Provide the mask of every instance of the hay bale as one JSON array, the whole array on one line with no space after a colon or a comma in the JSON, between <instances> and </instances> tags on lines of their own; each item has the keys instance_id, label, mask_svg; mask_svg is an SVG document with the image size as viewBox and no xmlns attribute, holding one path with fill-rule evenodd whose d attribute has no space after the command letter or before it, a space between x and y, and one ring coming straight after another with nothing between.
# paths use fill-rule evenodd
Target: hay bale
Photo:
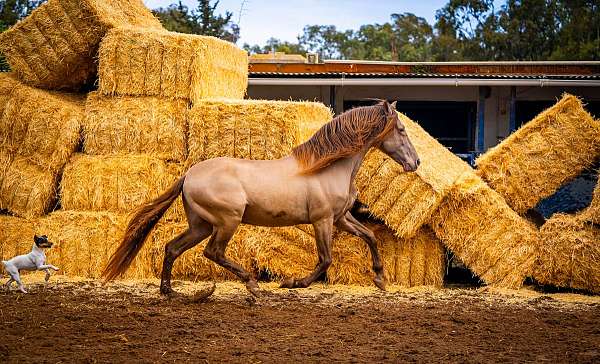
<instances>
[{"instance_id":1,"label":"hay bale","mask_svg":"<svg viewBox=\"0 0 600 364\"><path fill-rule=\"evenodd\" d=\"M172 167L162 160L146 155L100 156L92 156L79 154L74 156L65 168L61 184L61 205L63 209L70 210L110 211L115 212L128 213L140 205L154 199L175 182L180 175L175 175Z\"/></svg>"},{"instance_id":2,"label":"hay bale","mask_svg":"<svg viewBox=\"0 0 600 364\"><path fill-rule=\"evenodd\" d=\"M554 286L588 290L600 294L600 228L586 222L578 216L574 216L562 214L556 214L541 227L541 241L538 247L533 277L540 283Z\"/></svg>"},{"instance_id":3,"label":"hay bale","mask_svg":"<svg viewBox=\"0 0 600 364\"><path fill-rule=\"evenodd\" d=\"M28 218L38 217L46 213L52 209L56 200L57 179L56 174L41 168L24 158L18 158L12 159L0 157L0 161L4 160L5 171L0 188L0 209L5 209L15 215Z\"/></svg>"},{"instance_id":4,"label":"hay bale","mask_svg":"<svg viewBox=\"0 0 600 364\"><path fill-rule=\"evenodd\" d=\"M311 273L314 269L318 262L318 258L312 226L307 225L305 226L279 227L267 228L269 227L252 227L253 234L248 234L245 241L249 250L253 254L257 270L264 273L273 280L282 280L286 278L301 278Z\"/></svg>"},{"instance_id":5,"label":"hay bale","mask_svg":"<svg viewBox=\"0 0 600 364\"><path fill-rule=\"evenodd\" d=\"M111 30L102 41L99 50L99 91L106 95L154 96L185 99L195 103L204 98L221 97L240 99L244 97L247 85L248 69L247 53L231 43L212 37L186 34L143 28L122 27Z\"/></svg>"},{"instance_id":6,"label":"hay bale","mask_svg":"<svg viewBox=\"0 0 600 364\"><path fill-rule=\"evenodd\" d=\"M198 102L188 113L189 131L189 165L208 159L221 156L250 159L276 159L288 155L294 146L298 145L301 139L300 133L301 125L307 125L322 124L333 119L330 109L320 103L259 100L235 100L215 99Z\"/></svg>"},{"instance_id":7,"label":"hay bale","mask_svg":"<svg viewBox=\"0 0 600 364\"><path fill-rule=\"evenodd\" d=\"M421 226L427 222L457 178L462 174L471 170L469 166L434 139L416 123L400 113L399 115L422 162L416 172L410 173L405 173L403 167L377 149L368 153L355 181L359 194L359 200L368 206L373 215L381 219L396 232L399 237L408 238L414 236Z\"/></svg>"},{"instance_id":8,"label":"hay bale","mask_svg":"<svg viewBox=\"0 0 600 364\"><path fill-rule=\"evenodd\" d=\"M59 210L35 221L35 230L48 236L49 240L56 243L47 253L48 261L60 268L63 274L91 278L99 278L110 257L120 243L127 223L126 216L107 212L88 212ZM149 247L144 246L124 276L126 278L148 278L155 277L156 273L150 263L153 259Z\"/></svg>"},{"instance_id":9,"label":"hay bale","mask_svg":"<svg viewBox=\"0 0 600 364\"><path fill-rule=\"evenodd\" d=\"M470 269L488 284L511 288L517 288L521 286L525 278L530 275L535 253L535 248L539 240L539 235L535 227L521 217L508 206L502 197L488 186L475 173L465 173L456 183L433 216L430 225L438 238Z\"/></svg>"},{"instance_id":10,"label":"hay bale","mask_svg":"<svg viewBox=\"0 0 600 364\"><path fill-rule=\"evenodd\" d=\"M594 163L600 156L600 122L596 121L584 109L582 103L577 97L565 94L560 101L537 116L496 146L477 159L478 174L506 199L507 203L518 213L523 213L532 208L541 200L555 193L558 188Z\"/></svg>"},{"instance_id":11,"label":"hay bale","mask_svg":"<svg viewBox=\"0 0 600 364\"><path fill-rule=\"evenodd\" d=\"M83 110L81 99L78 95L63 94L36 89L17 82L12 87L3 109L4 111L0 116L0 148L15 156L24 158L33 164L41 168L55 173L59 172L77 147L80 136L80 126L83 119Z\"/></svg>"},{"instance_id":12,"label":"hay bale","mask_svg":"<svg viewBox=\"0 0 600 364\"><path fill-rule=\"evenodd\" d=\"M31 13L28 17L0 35L0 50L6 57L11 67L21 80L33 86L50 89L61 89L78 90L83 85L93 83L96 71L95 57L99 42L107 31L115 26L130 25L158 29L162 28L159 22L143 4L141 0L49 0Z\"/></svg>"},{"instance_id":13,"label":"hay bale","mask_svg":"<svg viewBox=\"0 0 600 364\"><path fill-rule=\"evenodd\" d=\"M87 154L100 155L123 154L148 154L164 160L183 162L187 155L186 135L187 131L186 117L187 105L186 100L172 100L155 97L107 97L95 92L88 96L85 109L86 114L83 126L84 149Z\"/></svg>"},{"instance_id":14,"label":"hay bale","mask_svg":"<svg viewBox=\"0 0 600 364\"><path fill-rule=\"evenodd\" d=\"M371 224L367 226L373 230L377 238L379 252L383 261L385 278L388 283L408 287L428 285L440 287L443 285L445 270L445 254L443 246L430 229L426 227L421 228L414 237L409 239L398 239L390 229L382 225ZM367 244L363 240L340 231L335 237L333 243L333 261L328 273L328 280L332 283L344 284L373 285L372 258Z\"/></svg>"},{"instance_id":15,"label":"hay bale","mask_svg":"<svg viewBox=\"0 0 600 364\"><path fill-rule=\"evenodd\" d=\"M4 215L0 215L0 260L7 260L19 255L28 253L34 244L33 239L35 233L33 221L17 217ZM0 273L2 270L0 266Z\"/></svg>"}]
</instances>

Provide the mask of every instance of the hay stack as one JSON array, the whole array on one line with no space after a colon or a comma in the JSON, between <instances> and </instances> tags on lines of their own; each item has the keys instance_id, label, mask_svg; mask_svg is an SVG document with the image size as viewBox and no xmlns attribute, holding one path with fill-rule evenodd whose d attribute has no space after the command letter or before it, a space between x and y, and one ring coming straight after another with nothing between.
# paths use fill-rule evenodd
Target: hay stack
<instances>
[{"instance_id":1,"label":"hay stack","mask_svg":"<svg viewBox=\"0 0 600 364\"><path fill-rule=\"evenodd\" d=\"M33 221L21 218L3 215L0 215L0 260L7 260L19 255L28 253L34 244L33 239L35 233ZM0 265L0 273L4 270Z\"/></svg>"},{"instance_id":2,"label":"hay stack","mask_svg":"<svg viewBox=\"0 0 600 364\"><path fill-rule=\"evenodd\" d=\"M47 252L48 261L60 268L64 274L92 278L99 278L110 257L119 244L125 229L127 220L125 216L106 212L95 212L65 211L61 210L52 213L36 221L34 230L45 233L50 240L57 244ZM148 278L157 276L151 264L153 260L152 251L148 246L144 246L124 276L126 278Z\"/></svg>"},{"instance_id":3,"label":"hay stack","mask_svg":"<svg viewBox=\"0 0 600 364\"><path fill-rule=\"evenodd\" d=\"M286 278L301 278L311 273L314 269L318 261L318 259L312 226L307 225L305 226L279 227L270 228L264 227L252 227L254 234L247 234L245 242L249 251L253 254L257 270L264 273L274 280L282 280Z\"/></svg>"},{"instance_id":4,"label":"hay stack","mask_svg":"<svg viewBox=\"0 0 600 364\"><path fill-rule=\"evenodd\" d=\"M405 173L403 167L378 150L372 150L367 156L355 180L361 202L365 203L373 214L384 221L401 237L408 238L414 236L421 226L427 222L457 178L463 173L470 171L470 167L438 142L426 132L416 123L400 113L400 118L405 126L408 134L422 162L415 173Z\"/></svg>"},{"instance_id":5,"label":"hay stack","mask_svg":"<svg viewBox=\"0 0 600 364\"><path fill-rule=\"evenodd\" d=\"M99 91L106 95L159 96L170 98L180 98L196 102L209 97L243 98L247 87L248 65L247 53L231 43L212 37L185 34L142 28L123 27L111 30L102 41L99 51Z\"/></svg>"},{"instance_id":6,"label":"hay stack","mask_svg":"<svg viewBox=\"0 0 600 364\"><path fill-rule=\"evenodd\" d=\"M385 277L388 283L408 287L428 285L440 287L443 285L445 270L445 252L441 243L429 228L425 227L419 230L413 238L407 239L398 239L389 228L382 225L371 225L367 226L372 229L377 237L379 252L383 260ZM373 284L372 258L368 246L363 240L340 231L335 237L333 243L333 261L328 273L328 279L331 283L346 284L356 284L369 286Z\"/></svg>"},{"instance_id":7,"label":"hay stack","mask_svg":"<svg viewBox=\"0 0 600 364\"><path fill-rule=\"evenodd\" d=\"M600 228L586 222L578 216L573 216L561 214L556 214L541 227L541 242L538 247L537 257L533 276L539 283L563 287L588 290L593 292L600 293Z\"/></svg>"},{"instance_id":8,"label":"hay stack","mask_svg":"<svg viewBox=\"0 0 600 364\"><path fill-rule=\"evenodd\" d=\"M96 67L94 60L99 42L106 32L111 28L123 25L133 25L147 28L162 29L160 23L143 4L141 0L50 0L33 11L28 17L0 35L0 50L6 57L11 67L23 81L33 86L50 89L61 89L78 90L82 85L91 83L95 77Z\"/></svg>"},{"instance_id":9,"label":"hay stack","mask_svg":"<svg viewBox=\"0 0 600 364\"><path fill-rule=\"evenodd\" d=\"M78 145L80 134L80 126L83 119L83 109L80 96L50 92L29 87L7 77L0 80L0 84L5 85L4 90L11 89L5 93L6 101L3 108L4 112L0 116L0 149L16 157L24 158L42 169L56 173L61 170Z\"/></svg>"},{"instance_id":10,"label":"hay stack","mask_svg":"<svg viewBox=\"0 0 600 364\"><path fill-rule=\"evenodd\" d=\"M521 286L526 276L530 275L536 247L539 240L538 231L509 207L501 196L489 187L473 173L465 173L456 183L433 216L430 224L437 237L476 274L487 284L510 288L517 288Z\"/></svg>"},{"instance_id":11,"label":"hay stack","mask_svg":"<svg viewBox=\"0 0 600 364\"><path fill-rule=\"evenodd\" d=\"M208 159L221 156L250 159L277 159L289 154L294 146L299 145L301 125L321 124L331 120L332 116L330 109L320 103L308 102L296 102L257 100L235 100L216 99L199 101L188 113L189 131L189 165Z\"/></svg>"},{"instance_id":12,"label":"hay stack","mask_svg":"<svg viewBox=\"0 0 600 364\"><path fill-rule=\"evenodd\" d=\"M186 117L187 105L186 100L172 100L155 97L107 97L94 92L88 96L86 104L86 115L83 125L84 149L87 154L99 155L124 154L148 154L164 160L183 162L187 155L186 135L187 131Z\"/></svg>"},{"instance_id":13,"label":"hay stack","mask_svg":"<svg viewBox=\"0 0 600 364\"><path fill-rule=\"evenodd\" d=\"M177 169L158 159L147 155L97 156L78 154L72 158L71 162L66 166L61 184L61 204L63 209L74 210L108 211L126 213L130 212L138 206L155 198L166 190L180 175L174 174Z\"/></svg>"},{"instance_id":14,"label":"hay stack","mask_svg":"<svg viewBox=\"0 0 600 364\"><path fill-rule=\"evenodd\" d=\"M56 191L57 185L56 174L37 166L24 158L16 158L9 163L0 187L0 209L5 209L15 215L28 218L38 217L46 213L52 209L56 200ZM0 156L0 160L5 159Z\"/></svg>"},{"instance_id":15,"label":"hay stack","mask_svg":"<svg viewBox=\"0 0 600 364\"><path fill-rule=\"evenodd\" d=\"M574 96L566 94L557 104L541 113L498 145L488 151L477 160L478 174L505 198L508 204L519 213L523 213L532 208L541 200L553 194L562 185L585 169L591 166L600 155L600 122L595 120L583 109L582 102Z\"/></svg>"}]
</instances>

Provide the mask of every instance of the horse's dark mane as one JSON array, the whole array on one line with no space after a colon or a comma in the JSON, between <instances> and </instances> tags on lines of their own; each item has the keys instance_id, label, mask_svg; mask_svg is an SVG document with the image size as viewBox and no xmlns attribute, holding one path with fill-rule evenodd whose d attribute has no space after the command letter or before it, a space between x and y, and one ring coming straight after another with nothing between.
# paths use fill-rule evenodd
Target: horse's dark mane
<instances>
[{"instance_id":1,"label":"horse's dark mane","mask_svg":"<svg viewBox=\"0 0 600 364\"><path fill-rule=\"evenodd\" d=\"M330 122L321 127L309 140L293 149L292 154L300 162L302 173L307 174L318 171L339 159L356 153L367 144L381 140L394 126L394 119L386 117L388 112L384 101L374 105L354 108L336 117Z\"/></svg>"}]
</instances>

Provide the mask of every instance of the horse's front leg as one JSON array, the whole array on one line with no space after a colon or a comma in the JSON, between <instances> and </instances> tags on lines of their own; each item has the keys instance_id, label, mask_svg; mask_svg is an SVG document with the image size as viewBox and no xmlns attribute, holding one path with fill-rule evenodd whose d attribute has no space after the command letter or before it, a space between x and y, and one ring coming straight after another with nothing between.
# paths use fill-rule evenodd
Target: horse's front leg
<instances>
[{"instance_id":1,"label":"horse's front leg","mask_svg":"<svg viewBox=\"0 0 600 364\"><path fill-rule=\"evenodd\" d=\"M288 278L281 284L280 288L305 288L309 286L324 273L325 273L331 264L332 261L331 256L331 246L333 223L333 217L328 217L313 223L318 254L319 256L319 263L311 274L301 279Z\"/></svg>"},{"instance_id":2,"label":"horse's front leg","mask_svg":"<svg viewBox=\"0 0 600 364\"><path fill-rule=\"evenodd\" d=\"M374 283L380 289L385 290L385 282L383 270L383 266L380 255L377 248L377 243L375 235L370 229L363 225L351 215L349 211L336 222L336 227L343 231L345 231L360 238L366 242L370 249L373 263L373 270L375 273Z\"/></svg>"}]
</instances>

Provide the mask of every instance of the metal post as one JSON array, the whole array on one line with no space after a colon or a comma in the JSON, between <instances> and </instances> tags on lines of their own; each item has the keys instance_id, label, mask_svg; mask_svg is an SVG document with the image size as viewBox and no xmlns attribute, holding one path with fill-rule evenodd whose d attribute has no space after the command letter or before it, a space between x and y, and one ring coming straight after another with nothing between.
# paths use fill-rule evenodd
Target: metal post
<instances>
[{"instance_id":1,"label":"metal post","mask_svg":"<svg viewBox=\"0 0 600 364\"><path fill-rule=\"evenodd\" d=\"M516 86L511 86L510 91L509 112L509 134L516 130Z\"/></svg>"},{"instance_id":2,"label":"metal post","mask_svg":"<svg viewBox=\"0 0 600 364\"><path fill-rule=\"evenodd\" d=\"M487 90L483 87L479 87L478 115L477 132L477 146L476 151L482 153L484 150L485 145L484 144L484 139L485 133L484 135L485 121L485 102Z\"/></svg>"},{"instance_id":3,"label":"metal post","mask_svg":"<svg viewBox=\"0 0 600 364\"><path fill-rule=\"evenodd\" d=\"M336 106L336 86L332 85L330 87L329 100L329 104L330 108L334 111L335 114Z\"/></svg>"}]
</instances>

